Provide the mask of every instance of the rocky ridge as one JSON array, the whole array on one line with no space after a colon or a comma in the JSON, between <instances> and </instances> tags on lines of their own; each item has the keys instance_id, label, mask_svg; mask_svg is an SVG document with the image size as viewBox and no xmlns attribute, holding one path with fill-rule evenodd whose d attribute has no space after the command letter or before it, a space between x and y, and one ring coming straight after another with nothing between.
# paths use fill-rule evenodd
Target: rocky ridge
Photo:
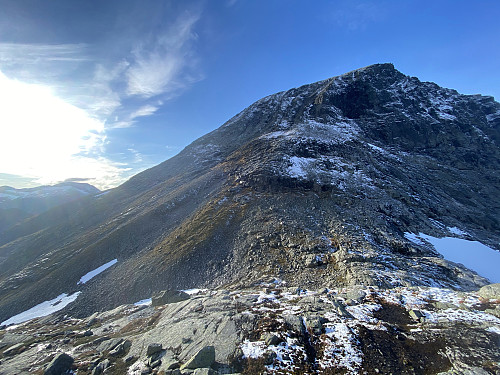
<instances>
[{"instance_id":1,"label":"rocky ridge","mask_svg":"<svg viewBox=\"0 0 500 375\"><path fill-rule=\"evenodd\" d=\"M243 290L190 290L188 299L154 306L149 304L120 306L112 310L77 319L61 314L50 316L0 330L0 374L28 373L41 374L59 374L69 370L76 374L307 374L379 374L497 374L500 370L500 284L494 284L474 293L427 287L399 287L390 289L362 286L312 291L295 287L291 288L279 280L271 280Z\"/></svg>"}]
</instances>

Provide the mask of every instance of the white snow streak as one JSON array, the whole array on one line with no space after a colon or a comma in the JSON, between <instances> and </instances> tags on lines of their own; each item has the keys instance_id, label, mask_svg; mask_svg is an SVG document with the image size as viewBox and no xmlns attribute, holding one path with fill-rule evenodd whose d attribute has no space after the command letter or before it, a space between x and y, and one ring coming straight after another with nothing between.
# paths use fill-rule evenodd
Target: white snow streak
<instances>
[{"instance_id":1,"label":"white snow streak","mask_svg":"<svg viewBox=\"0 0 500 375\"><path fill-rule=\"evenodd\" d=\"M77 284L84 284L88 281L92 279L94 277L110 267L115 264L119 260L115 259L114 259L93 270L82 276Z\"/></svg>"},{"instance_id":2,"label":"white snow streak","mask_svg":"<svg viewBox=\"0 0 500 375\"><path fill-rule=\"evenodd\" d=\"M21 313L16 315L1 323L0 325L4 325L17 324L22 323L35 318L42 317L46 316L62 309L75 300L81 292L77 292L69 296L65 293L64 293L53 299L48 301L43 302Z\"/></svg>"}]
</instances>

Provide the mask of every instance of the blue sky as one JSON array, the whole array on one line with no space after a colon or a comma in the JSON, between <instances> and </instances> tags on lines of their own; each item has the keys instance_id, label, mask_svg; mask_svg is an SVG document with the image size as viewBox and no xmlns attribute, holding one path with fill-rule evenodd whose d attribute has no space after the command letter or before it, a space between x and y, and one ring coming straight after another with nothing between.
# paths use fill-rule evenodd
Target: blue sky
<instances>
[{"instance_id":1,"label":"blue sky","mask_svg":"<svg viewBox=\"0 0 500 375\"><path fill-rule=\"evenodd\" d=\"M189 143L217 127L255 101L270 94L344 73L373 63L392 62L403 73L469 94L479 93L500 98L500 3L496 1L393 1L201 0L136 0L0 0L0 185L23 187L55 183L66 180L87 181L103 189L115 186L139 171L157 164L176 154Z\"/></svg>"}]
</instances>

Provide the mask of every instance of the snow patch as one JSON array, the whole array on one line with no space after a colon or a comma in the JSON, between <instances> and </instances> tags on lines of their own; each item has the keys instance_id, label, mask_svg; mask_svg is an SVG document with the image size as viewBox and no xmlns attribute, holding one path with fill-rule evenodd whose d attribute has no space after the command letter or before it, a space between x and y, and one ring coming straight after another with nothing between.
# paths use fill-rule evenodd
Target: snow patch
<instances>
[{"instance_id":1,"label":"snow patch","mask_svg":"<svg viewBox=\"0 0 500 375\"><path fill-rule=\"evenodd\" d=\"M294 130L289 130L285 131L277 131L266 134L265 134L259 138L264 139L284 138L291 138L297 132Z\"/></svg>"},{"instance_id":2,"label":"snow patch","mask_svg":"<svg viewBox=\"0 0 500 375\"><path fill-rule=\"evenodd\" d=\"M115 259L114 259L93 270L82 276L77 284L84 284L90 280L94 277L110 267L115 264L119 260Z\"/></svg>"},{"instance_id":3,"label":"snow patch","mask_svg":"<svg viewBox=\"0 0 500 375\"><path fill-rule=\"evenodd\" d=\"M41 303L31 308L8 319L0 324L1 325L19 324L35 318L43 317L49 315L62 309L72 302L76 300L78 296L81 292L77 292L71 295L64 293L53 299Z\"/></svg>"},{"instance_id":4,"label":"snow patch","mask_svg":"<svg viewBox=\"0 0 500 375\"><path fill-rule=\"evenodd\" d=\"M410 233L405 233L405 237L416 243L421 245L426 242L429 243L446 259L453 262L462 264L466 267L473 270L482 276L487 278L492 282L496 283L500 282L500 275L498 272L498 266L500 263L500 252L497 251L477 241L471 241L454 237L449 237L437 238L421 233L417 235Z\"/></svg>"},{"instance_id":5,"label":"snow patch","mask_svg":"<svg viewBox=\"0 0 500 375\"><path fill-rule=\"evenodd\" d=\"M500 335L500 326L493 326L486 329L486 330L490 332L495 333L498 335Z\"/></svg>"},{"instance_id":6,"label":"snow patch","mask_svg":"<svg viewBox=\"0 0 500 375\"><path fill-rule=\"evenodd\" d=\"M469 235L467 232L463 231L460 229L456 227L447 227L448 231L453 234L460 236L464 236Z\"/></svg>"},{"instance_id":7,"label":"snow patch","mask_svg":"<svg viewBox=\"0 0 500 375\"><path fill-rule=\"evenodd\" d=\"M192 289L181 290L184 292L190 295L195 295L207 292L209 290L207 289L192 288Z\"/></svg>"},{"instance_id":8,"label":"snow patch","mask_svg":"<svg viewBox=\"0 0 500 375\"><path fill-rule=\"evenodd\" d=\"M247 339L241 344L241 350L242 348L244 358L257 358L261 356L265 353L266 349L266 346L264 341L256 341L252 342Z\"/></svg>"},{"instance_id":9,"label":"snow patch","mask_svg":"<svg viewBox=\"0 0 500 375\"><path fill-rule=\"evenodd\" d=\"M417 235L413 233L406 232L405 234L404 232L404 237L414 243L418 245L425 245L425 242Z\"/></svg>"},{"instance_id":10,"label":"snow patch","mask_svg":"<svg viewBox=\"0 0 500 375\"><path fill-rule=\"evenodd\" d=\"M291 162L291 166L287 169L288 174L292 177L305 179L307 176L307 172L310 168L310 165L316 161L316 159L310 158L305 158L293 156L288 160Z\"/></svg>"},{"instance_id":11,"label":"snow patch","mask_svg":"<svg viewBox=\"0 0 500 375\"><path fill-rule=\"evenodd\" d=\"M362 363L362 353L358 346L359 342L356 338L352 328L345 323L327 323L325 326L325 334L326 338L325 342L324 357L319 360L319 366L322 368L328 368L333 366L346 368L349 374L358 374Z\"/></svg>"},{"instance_id":12,"label":"snow patch","mask_svg":"<svg viewBox=\"0 0 500 375\"><path fill-rule=\"evenodd\" d=\"M335 186L342 190L365 187L363 188L372 189L371 179L365 175L363 171L341 161L340 158L328 156L320 156L317 158L311 158L294 156L290 156L284 159L287 166L285 170L285 175L294 178L313 181L319 184L326 184Z\"/></svg>"},{"instance_id":13,"label":"snow patch","mask_svg":"<svg viewBox=\"0 0 500 375\"><path fill-rule=\"evenodd\" d=\"M150 306L152 303L152 299L150 298L148 299L144 299L134 303L135 306Z\"/></svg>"}]
</instances>

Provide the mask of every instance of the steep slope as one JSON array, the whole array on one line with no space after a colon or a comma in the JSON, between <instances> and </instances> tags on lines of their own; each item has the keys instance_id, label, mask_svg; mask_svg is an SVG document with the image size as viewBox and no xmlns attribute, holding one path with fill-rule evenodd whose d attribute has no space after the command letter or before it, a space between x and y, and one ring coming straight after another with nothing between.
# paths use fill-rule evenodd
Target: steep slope
<instances>
[{"instance_id":1,"label":"steep slope","mask_svg":"<svg viewBox=\"0 0 500 375\"><path fill-rule=\"evenodd\" d=\"M263 98L214 131L192 143L177 156L138 175L107 194L54 209L2 234L0 241L0 320L60 293L81 289L82 293L72 305L73 313L83 314L148 297L154 290L200 286L246 285L269 276L307 287L362 284L379 286L422 285L469 289L485 284L486 280L457 264L442 259L429 243L416 244L405 237L404 232L431 234L438 237L452 234L449 228L458 227L469 237L497 249L500 242L500 148L500 104L489 97L463 95L400 73L390 64L377 64L333 78ZM76 284L82 275L115 258L119 262L82 286Z\"/></svg>"}]
</instances>

